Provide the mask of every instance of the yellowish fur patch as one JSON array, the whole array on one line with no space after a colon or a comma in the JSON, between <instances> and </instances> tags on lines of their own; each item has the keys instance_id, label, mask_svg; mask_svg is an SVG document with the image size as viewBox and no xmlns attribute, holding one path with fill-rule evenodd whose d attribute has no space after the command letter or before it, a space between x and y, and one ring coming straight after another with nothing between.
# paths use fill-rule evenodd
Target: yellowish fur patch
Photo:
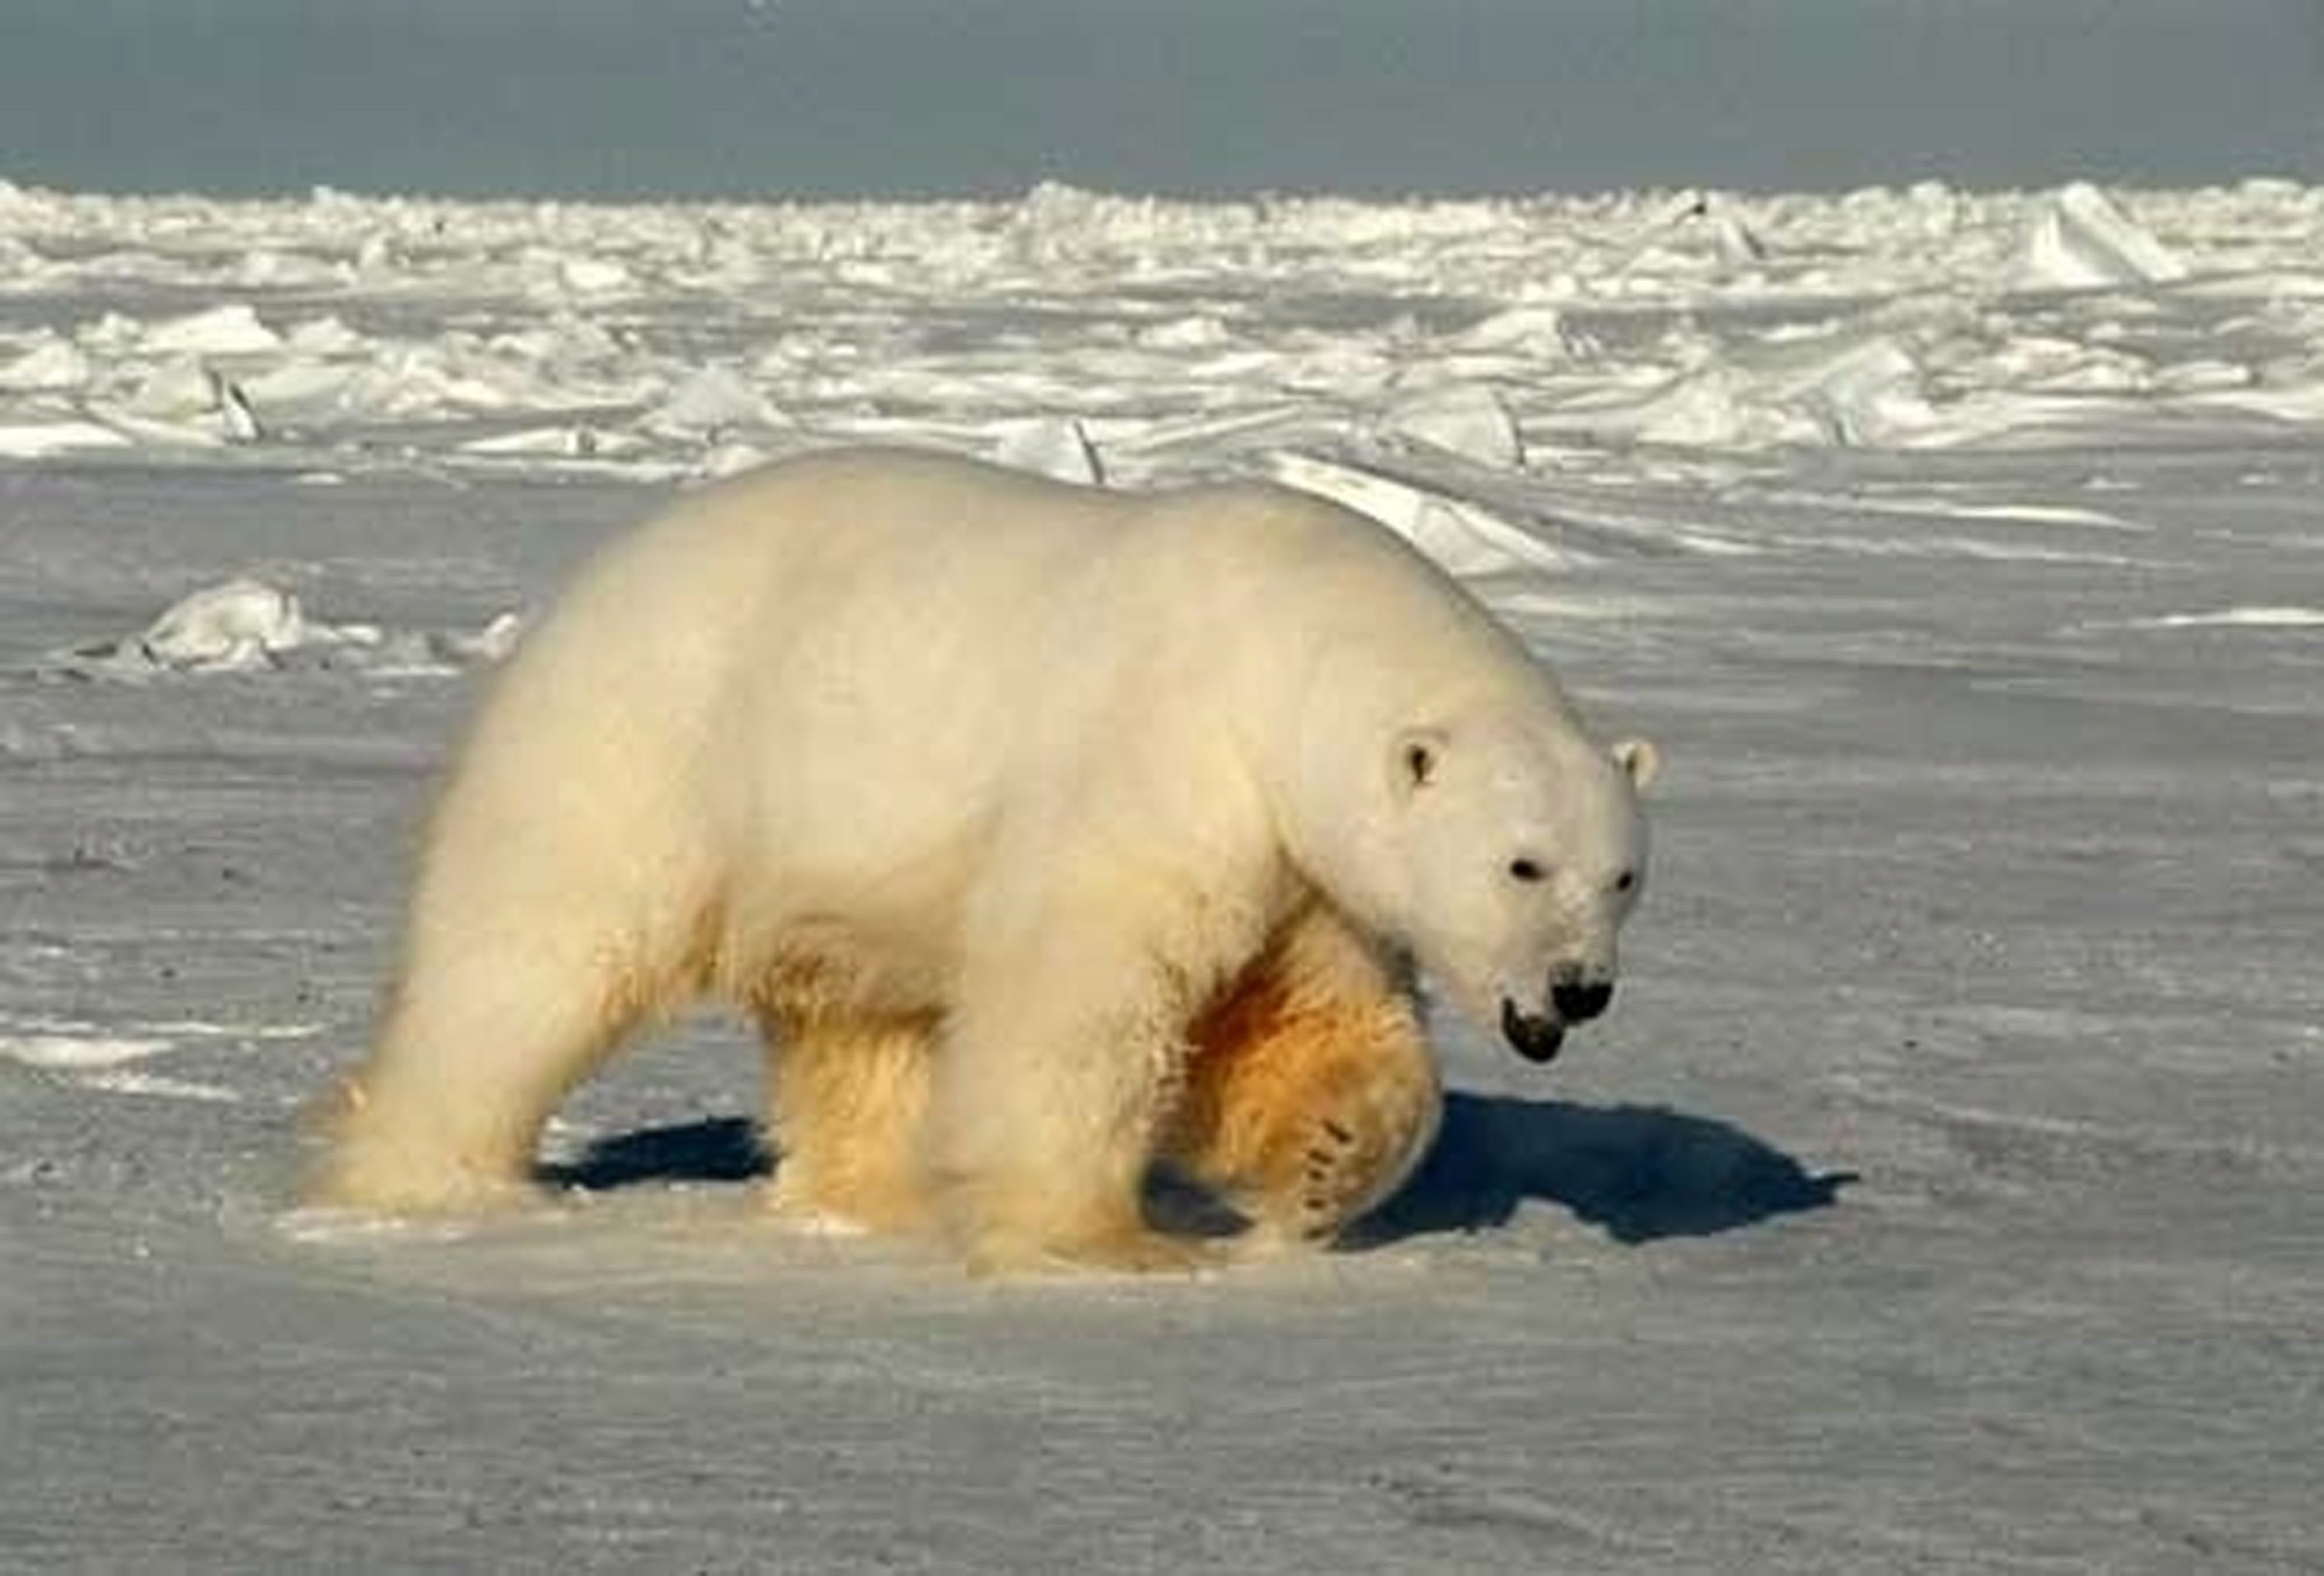
<instances>
[{"instance_id":1,"label":"yellowish fur patch","mask_svg":"<svg viewBox=\"0 0 2324 1576\"><path fill-rule=\"evenodd\" d=\"M933 1014L884 1020L811 1024L786 1036L779 1024L761 1021L769 1038L770 1132L781 1155L770 1202L786 1214L841 1219L870 1230L895 1232L926 1230L935 1220L923 1168L922 1136L929 1092Z\"/></svg>"},{"instance_id":2,"label":"yellowish fur patch","mask_svg":"<svg viewBox=\"0 0 2324 1576\"><path fill-rule=\"evenodd\" d=\"M1189 1029L1190 1050L1184 1091L1164 1148L1167 1157L1191 1175L1227 1193L1268 1235L1309 1240L1325 1237L1385 1198L1409 1173L1435 1131L1442 1102L1434 1066L1408 995L1387 967L1335 916L1318 906L1301 917L1200 1014Z\"/></svg>"}]
</instances>

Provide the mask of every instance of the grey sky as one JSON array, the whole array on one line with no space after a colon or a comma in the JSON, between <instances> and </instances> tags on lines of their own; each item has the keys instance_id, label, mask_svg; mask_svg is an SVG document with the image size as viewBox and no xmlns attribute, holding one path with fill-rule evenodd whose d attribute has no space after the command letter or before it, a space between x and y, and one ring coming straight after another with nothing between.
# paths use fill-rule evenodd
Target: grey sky
<instances>
[{"instance_id":1,"label":"grey sky","mask_svg":"<svg viewBox=\"0 0 2324 1576\"><path fill-rule=\"evenodd\" d=\"M2168 184L2272 172L2324 180L2324 4L2310 0L6 0L0 11L0 179L80 189L299 192L314 184L450 194L813 196L1012 192L1045 178L1132 191L1516 191L1680 184L1821 189L1932 177L1978 186L2041 184L2080 175Z\"/></svg>"}]
</instances>

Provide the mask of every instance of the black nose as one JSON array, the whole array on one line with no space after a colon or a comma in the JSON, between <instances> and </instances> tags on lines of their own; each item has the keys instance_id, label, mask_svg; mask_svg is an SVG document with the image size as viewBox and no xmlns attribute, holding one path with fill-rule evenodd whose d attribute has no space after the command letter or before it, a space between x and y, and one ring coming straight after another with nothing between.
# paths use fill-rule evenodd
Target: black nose
<instances>
[{"instance_id":1,"label":"black nose","mask_svg":"<svg viewBox=\"0 0 2324 1576\"><path fill-rule=\"evenodd\" d=\"M1501 1027L1506 1039L1517 1053L1531 1061L1545 1063L1555 1056L1562 1044L1563 1030L1559 1021L1545 1017L1536 1017L1521 1012L1513 1003L1505 998L1501 1006Z\"/></svg>"},{"instance_id":2,"label":"black nose","mask_svg":"<svg viewBox=\"0 0 2324 1576\"><path fill-rule=\"evenodd\" d=\"M1585 1021L1601 1015L1609 1004L1614 988L1609 981L1586 983L1557 983L1551 991L1553 1004L1561 1018L1570 1023Z\"/></svg>"}]
</instances>

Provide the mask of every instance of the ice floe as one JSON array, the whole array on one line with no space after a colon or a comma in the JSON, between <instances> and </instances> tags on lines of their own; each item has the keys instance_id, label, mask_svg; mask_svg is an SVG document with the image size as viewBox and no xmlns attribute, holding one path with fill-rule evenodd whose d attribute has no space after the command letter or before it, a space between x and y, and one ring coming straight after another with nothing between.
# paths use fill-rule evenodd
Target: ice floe
<instances>
[{"instance_id":1,"label":"ice floe","mask_svg":"<svg viewBox=\"0 0 2324 1576\"><path fill-rule=\"evenodd\" d=\"M197 590L173 604L137 635L84 645L51 657L47 670L75 677L135 681L170 673L246 673L304 666L352 670L381 677L440 676L504 659L519 640L522 622L514 613L503 613L476 631L399 631L368 623L331 624L309 617L296 594L256 579L237 578Z\"/></svg>"},{"instance_id":2,"label":"ice floe","mask_svg":"<svg viewBox=\"0 0 2324 1576\"><path fill-rule=\"evenodd\" d=\"M1268 456L1269 469L1276 481L1340 502L1386 525L1457 576L1482 576L1526 569L1556 570L1570 558L1538 535L1480 505L1373 469L1293 451L1279 451Z\"/></svg>"},{"instance_id":3,"label":"ice floe","mask_svg":"<svg viewBox=\"0 0 2324 1576\"><path fill-rule=\"evenodd\" d=\"M1463 383L1406 396L1390 407L1380 425L1385 433L1395 439L1427 445L1489 466L1520 470L1525 463L1522 436L1504 400L1494 390L1480 385Z\"/></svg>"},{"instance_id":4,"label":"ice floe","mask_svg":"<svg viewBox=\"0 0 2324 1576\"><path fill-rule=\"evenodd\" d=\"M1519 479L1543 465L1641 475L1657 450L1750 458L1784 448L2024 447L2146 432L2203 441L2324 427L2324 191L2266 180L2208 189L1966 192L1932 182L1829 197L1684 191L1400 203L1304 198L1194 203L1041 187L1016 200L708 206L438 201L318 191L300 202L107 198L9 188L0 236L0 462L272 466L309 472L389 467L691 482L815 446L853 441L923 443L999 457L1056 475L1126 484L1262 469L1280 448L1381 462L1433 454ZM1462 501L1493 514L1507 504L1463 485Z\"/></svg>"},{"instance_id":5,"label":"ice floe","mask_svg":"<svg viewBox=\"0 0 2324 1576\"><path fill-rule=\"evenodd\" d=\"M2080 181L2062 188L2044 207L2027 235L2020 267L2021 282L2034 287L2077 288L2171 282L2185 278L2188 271L2177 256L2095 186Z\"/></svg>"},{"instance_id":6,"label":"ice floe","mask_svg":"<svg viewBox=\"0 0 2324 1576\"><path fill-rule=\"evenodd\" d=\"M1542 428L1571 436L1629 438L1639 442L1711 447L1748 448L1779 444L1894 447L1939 437L1944 423L1926 397L1922 367L1912 353L1892 336L1878 334L1757 346L1740 355L1706 351L1689 367L1638 397L1578 405L1538 419Z\"/></svg>"},{"instance_id":7,"label":"ice floe","mask_svg":"<svg viewBox=\"0 0 2324 1576\"><path fill-rule=\"evenodd\" d=\"M78 390L87 385L94 374L94 364L81 348L45 329L33 336L32 344L0 364L0 392L17 394L49 393Z\"/></svg>"},{"instance_id":8,"label":"ice floe","mask_svg":"<svg viewBox=\"0 0 2324 1576\"><path fill-rule=\"evenodd\" d=\"M738 430L776 429L787 425L765 392L735 371L723 366L708 366L688 373L645 419L648 423L669 431L706 436Z\"/></svg>"},{"instance_id":9,"label":"ice floe","mask_svg":"<svg viewBox=\"0 0 2324 1576\"><path fill-rule=\"evenodd\" d=\"M991 456L995 461L1065 481L1088 484L1102 484L1106 475L1095 444L1083 422L1070 418L1032 418L1002 429Z\"/></svg>"}]
</instances>

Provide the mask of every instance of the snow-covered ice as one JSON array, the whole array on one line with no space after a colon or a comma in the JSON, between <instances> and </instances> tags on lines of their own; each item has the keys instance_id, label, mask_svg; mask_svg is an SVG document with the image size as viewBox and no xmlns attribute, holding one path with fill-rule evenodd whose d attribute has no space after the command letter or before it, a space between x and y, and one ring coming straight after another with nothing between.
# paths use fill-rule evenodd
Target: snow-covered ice
<instances>
[{"instance_id":1,"label":"snow-covered ice","mask_svg":"<svg viewBox=\"0 0 2324 1576\"><path fill-rule=\"evenodd\" d=\"M1834 198L1655 192L1486 202L1150 201L1045 187L1016 203L615 207L347 197L258 204L0 191L0 1570L2287 1571L2323 1570L2324 1141L2324 189L2256 180L2215 190L1870 190ZM1448 1019L1446 1141L1350 1252L1203 1280L989 1286L908 1246L772 1230L754 1212L756 1051L717 1019L684 1022L579 1092L542 1157L563 1203L518 1221L390 1230L292 1209L304 1102L357 1055L391 956L410 838L475 681L588 549L679 489L761 459L845 440L935 444L1120 486L1262 474L1348 501L1434 554L1561 667L1594 715L1663 745L1654 892L1628 935L1621 1005L1545 1077Z\"/></svg>"},{"instance_id":2,"label":"snow-covered ice","mask_svg":"<svg viewBox=\"0 0 2324 1576\"><path fill-rule=\"evenodd\" d=\"M0 1057L25 1066L51 1070L110 1068L147 1057L170 1048L167 1040L116 1037L90 1038L46 1033L0 1037Z\"/></svg>"},{"instance_id":3,"label":"snow-covered ice","mask_svg":"<svg viewBox=\"0 0 2324 1576\"><path fill-rule=\"evenodd\" d=\"M2026 237L2022 275L2028 285L2074 288L2178 281L2187 271L2178 258L2093 186L2080 181L2060 189Z\"/></svg>"},{"instance_id":4,"label":"snow-covered ice","mask_svg":"<svg viewBox=\"0 0 2324 1576\"><path fill-rule=\"evenodd\" d=\"M512 650L522 631L521 614L503 612L475 631L389 631L370 623L329 624L307 616L296 594L254 579L240 576L192 591L169 606L139 635L93 642L51 656L49 666L57 672L80 677L136 680L168 672L215 674L281 668L301 659L384 677L450 674L467 663L499 661Z\"/></svg>"},{"instance_id":5,"label":"snow-covered ice","mask_svg":"<svg viewBox=\"0 0 2324 1576\"><path fill-rule=\"evenodd\" d=\"M1928 185L1826 199L1654 194L1385 206L1307 198L1194 205L1042 189L1023 202L750 207L459 204L317 193L307 202L232 204L0 190L0 453L247 464L436 465L457 472L567 469L665 480L706 473L724 443L771 454L849 437L918 438L993 453L1078 426L1105 471L1123 481L1350 435L1430 444L1490 465L1524 465L1528 443L1572 440L1749 450L1795 445L1983 448L2068 442L2082 429L2264 432L2324 420L2324 272L2314 251L2318 192L2274 181L2207 191L1969 194ZM1213 436L1189 456L1182 422Z\"/></svg>"}]
</instances>

